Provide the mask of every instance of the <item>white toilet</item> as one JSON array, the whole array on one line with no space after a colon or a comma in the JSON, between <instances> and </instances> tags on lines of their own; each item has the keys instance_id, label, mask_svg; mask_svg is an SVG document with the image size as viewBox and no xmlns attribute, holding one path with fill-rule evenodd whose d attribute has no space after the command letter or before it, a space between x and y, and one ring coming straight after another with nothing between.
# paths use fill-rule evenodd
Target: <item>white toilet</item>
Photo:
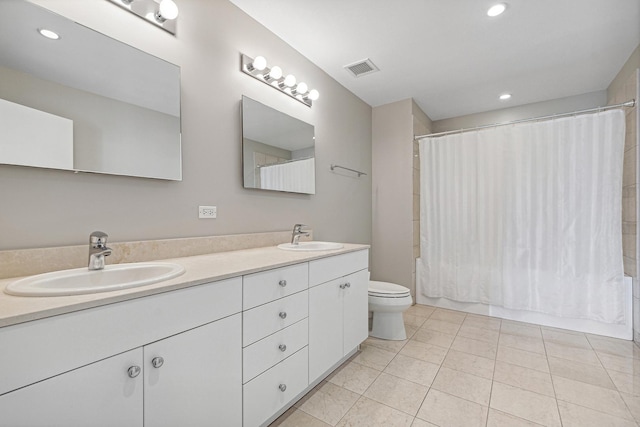
<instances>
[{"instance_id":1,"label":"white toilet","mask_svg":"<svg viewBox=\"0 0 640 427\"><path fill-rule=\"evenodd\" d=\"M373 322L370 336L382 339L391 340L406 340L406 333L403 318L403 312L409 308L412 304L412 299L409 289L401 285L385 282L373 281L369 280L368 299L369 311L373 312Z\"/></svg>"}]
</instances>

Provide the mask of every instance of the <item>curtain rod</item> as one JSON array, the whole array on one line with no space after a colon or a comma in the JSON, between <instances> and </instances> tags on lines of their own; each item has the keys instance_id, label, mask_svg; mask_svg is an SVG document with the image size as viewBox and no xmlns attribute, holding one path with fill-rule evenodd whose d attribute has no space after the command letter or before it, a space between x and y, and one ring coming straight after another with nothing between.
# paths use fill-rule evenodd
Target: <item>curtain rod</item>
<instances>
[{"instance_id":1,"label":"curtain rod","mask_svg":"<svg viewBox=\"0 0 640 427\"><path fill-rule=\"evenodd\" d=\"M552 115L530 118L511 121L503 123L499 123L455 130L416 136L414 136L414 140L416 140L427 137L433 137L482 129L502 126L526 122L542 120L588 113L591 112L598 112L610 109L624 107L634 107L636 102L634 98L632 100L619 104L576 111L567 113L561 113Z\"/></svg>"},{"instance_id":2,"label":"curtain rod","mask_svg":"<svg viewBox=\"0 0 640 427\"><path fill-rule=\"evenodd\" d=\"M282 162L275 163L263 165L261 165L255 166L258 168L267 167L285 164L299 161L308 160L314 158L313 156L308 156L310 157L298 158L294 159L286 160Z\"/></svg>"}]
</instances>

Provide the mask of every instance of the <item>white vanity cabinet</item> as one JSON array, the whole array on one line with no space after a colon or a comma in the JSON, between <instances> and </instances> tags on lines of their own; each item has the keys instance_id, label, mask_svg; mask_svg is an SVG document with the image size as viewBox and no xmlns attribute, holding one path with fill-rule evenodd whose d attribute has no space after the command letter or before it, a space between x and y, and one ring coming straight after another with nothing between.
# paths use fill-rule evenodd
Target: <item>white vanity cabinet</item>
<instances>
[{"instance_id":1,"label":"white vanity cabinet","mask_svg":"<svg viewBox=\"0 0 640 427\"><path fill-rule=\"evenodd\" d=\"M314 382L366 339L368 334L368 251L360 251L309 262L310 289L309 294L309 383Z\"/></svg>"},{"instance_id":2,"label":"white vanity cabinet","mask_svg":"<svg viewBox=\"0 0 640 427\"><path fill-rule=\"evenodd\" d=\"M144 427L206 426L242 426L241 405L242 382L241 371L241 314L234 315L148 345L144 347Z\"/></svg>"},{"instance_id":3,"label":"white vanity cabinet","mask_svg":"<svg viewBox=\"0 0 640 427\"><path fill-rule=\"evenodd\" d=\"M143 386L141 375L130 379L127 369L142 366L143 351L139 348L91 364L9 393L0 397L0 426L6 427L65 426L73 427L94 426L143 426L143 414L140 409L143 403ZM46 364L46 356L41 362Z\"/></svg>"},{"instance_id":4,"label":"white vanity cabinet","mask_svg":"<svg viewBox=\"0 0 640 427\"><path fill-rule=\"evenodd\" d=\"M236 278L80 311L8 327L0 328L0 390L0 426L138 426L215 425L242 426L241 303L241 278Z\"/></svg>"},{"instance_id":5,"label":"white vanity cabinet","mask_svg":"<svg viewBox=\"0 0 640 427\"><path fill-rule=\"evenodd\" d=\"M300 259L291 265L265 270L262 258L256 272L213 282L84 309L0 328L0 427L77 426L133 427L190 426L255 427L267 425L292 405L349 355L367 338L368 249L359 249L320 258Z\"/></svg>"}]
</instances>

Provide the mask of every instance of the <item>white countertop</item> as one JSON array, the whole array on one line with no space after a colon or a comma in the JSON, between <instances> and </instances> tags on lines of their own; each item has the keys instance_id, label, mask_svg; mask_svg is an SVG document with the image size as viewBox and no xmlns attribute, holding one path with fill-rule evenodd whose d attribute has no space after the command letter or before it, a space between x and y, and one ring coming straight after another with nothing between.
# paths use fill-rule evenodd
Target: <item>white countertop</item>
<instances>
[{"instance_id":1,"label":"white countertop","mask_svg":"<svg viewBox=\"0 0 640 427\"><path fill-rule=\"evenodd\" d=\"M324 251L298 252L281 250L275 247L268 247L162 260L160 261L177 263L185 267L186 273L176 278L140 287L108 292L70 296L42 297L21 297L8 295L3 292L6 285L20 278L0 279L0 327L8 326L57 315L161 293L280 267L355 251L369 249L369 245L345 244L343 249Z\"/></svg>"}]
</instances>

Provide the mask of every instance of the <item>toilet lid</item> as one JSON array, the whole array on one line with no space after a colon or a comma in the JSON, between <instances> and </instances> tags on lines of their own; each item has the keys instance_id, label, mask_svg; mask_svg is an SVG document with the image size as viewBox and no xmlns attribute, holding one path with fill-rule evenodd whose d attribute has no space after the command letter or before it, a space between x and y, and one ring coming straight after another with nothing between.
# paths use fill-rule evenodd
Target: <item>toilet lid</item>
<instances>
[{"instance_id":1,"label":"toilet lid","mask_svg":"<svg viewBox=\"0 0 640 427\"><path fill-rule=\"evenodd\" d=\"M397 284L386 282L373 281L369 281L369 286L368 290L370 295L385 297L402 297L410 294L409 289L403 286Z\"/></svg>"}]
</instances>

